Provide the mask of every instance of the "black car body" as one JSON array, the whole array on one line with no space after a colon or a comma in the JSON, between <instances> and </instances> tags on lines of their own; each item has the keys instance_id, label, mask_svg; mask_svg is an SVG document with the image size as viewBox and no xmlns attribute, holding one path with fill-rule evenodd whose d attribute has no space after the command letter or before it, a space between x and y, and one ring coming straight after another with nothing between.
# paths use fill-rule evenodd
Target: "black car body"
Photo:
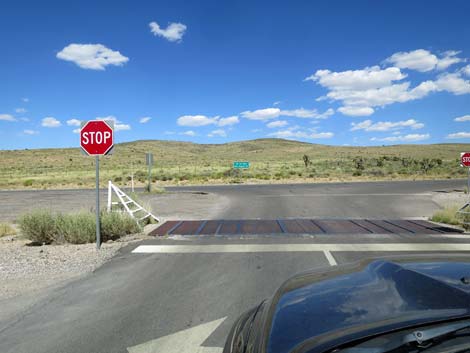
<instances>
[{"instance_id":1,"label":"black car body","mask_svg":"<svg viewBox=\"0 0 470 353\"><path fill-rule=\"evenodd\" d=\"M365 260L357 263L299 274L285 282L274 295L240 317L231 330L224 349L224 353L255 353L326 352L349 345L354 342L403 329L467 318L470 318L470 266L467 257L438 258L434 257L399 258L384 260Z\"/></svg>"}]
</instances>

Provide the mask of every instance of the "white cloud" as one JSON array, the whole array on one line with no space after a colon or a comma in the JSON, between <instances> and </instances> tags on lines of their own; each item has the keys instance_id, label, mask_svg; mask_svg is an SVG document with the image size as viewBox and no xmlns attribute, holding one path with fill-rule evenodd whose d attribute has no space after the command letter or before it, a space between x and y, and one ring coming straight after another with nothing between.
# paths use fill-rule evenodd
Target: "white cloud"
<instances>
[{"instance_id":1,"label":"white cloud","mask_svg":"<svg viewBox=\"0 0 470 353\"><path fill-rule=\"evenodd\" d=\"M461 70L461 72L467 76L470 76L470 65L468 65L464 67Z\"/></svg>"},{"instance_id":2,"label":"white cloud","mask_svg":"<svg viewBox=\"0 0 470 353\"><path fill-rule=\"evenodd\" d=\"M335 134L331 132L318 132L314 129L302 130L301 131L299 126L294 126L284 130L280 130L270 134L267 136L271 136L279 138L292 139L325 139L332 138Z\"/></svg>"},{"instance_id":3,"label":"white cloud","mask_svg":"<svg viewBox=\"0 0 470 353\"><path fill-rule=\"evenodd\" d=\"M216 124L219 117L213 117L211 118L204 115L184 115L186 116L182 116L177 119L177 124L181 126L192 126L196 127L209 125L212 124Z\"/></svg>"},{"instance_id":4,"label":"white cloud","mask_svg":"<svg viewBox=\"0 0 470 353\"><path fill-rule=\"evenodd\" d=\"M114 125L114 131L120 131L131 130L131 125L123 123L114 116L110 115L111 116L102 117L98 117L95 119L99 120L103 120L112 121Z\"/></svg>"},{"instance_id":5,"label":"white cloud","mask_svg":"<svg viewBox=\"0 0 470 353\"><path fill-rule=\"evenodd\" d=\"M82 128L75 128L77 129L73 129L72 132L76 134L80 133L81 129Z\"/></svg>"},{"instance_id":6,"label":"white cloud","mask_svg":"<svg viewBox=\"0 0 470 353\"><path fill-rule=\"evenodd\" d=\"M41 124L43 127L52 128L60 127L62 125L60 121L53 117L45 117L44 119L43 117Z\"/></svg>"},{"instance_id":7,"label":"white cloud","mask_svg":"<svg viewBox=\"0 0 470 353\"><path fill-rule=\"evenodd\" d=\"M238 116L232 116L224 118L220 118L219 116L212 117L208 117L204 115L186 115L178 118L176 123L180 126L187 126L198 127L210 125L216 125L221 127L226 126L230 126L239 123L239 119Z\"/></svg>"},{"instance_id":8,"label":"white cloud","mask_svg":"<svg viewBox=\"0 0 470 353\"><path fill-rule=\"evenodd\" d=\"M467 69L462 69L454 73L443 73L434 80L423 81L415 87L411 87L410 82L400 82L408 76L399 69L404 68L412 69L424 72L436 69L441 70L465 60L457 57L458 51L447 51L438 57L426 50L420 49L415 51L395 53L384 62L391 63L398 67L389 67L382 70L379 66L367 67L361 70L351 70L339 72L333 72L329 70L318 70L312 75L304 79L313 81L328 89L327 95L317 98L318 101L326 100L343 102L343 106L337 111L350 116L367 116L373 114L375 107L383 107L390 104L399 103L420 99L433 92L445 91L458 95L470 93L470 82L462 78L462 74L466 74Z\"/></svg>"},{"instance_id":9,"label":"white cloud","mask_svg":"<svg viewBox=\"0 0 470 353\"><path fill-rule=\"evenodd\" d=\"M62 49L56 56L60 59L73 62L83 69L101 70L105 70L105 67L109 65L120 66L129 61L129 58L125 57L118 51L114 51L101 44L77 44L73 43Z\"/></svg>"},{"instance_id":10,"label":"white cloud","mask_svg":"<svg viewBox=\"0 0 470 353\"><path fill-rule=\"evenodd\" d=\"M194 131L190 130L180 133L181 135L192 136L196 136L196 133Z\"/></svg>"},{"instance_id":11,"label":"white cloud","mask_svg":"<svg viewBox=\"0 0 470 353\"><path fill-rule=\"evenodd\" d=\"M167 135L174 135L177 134L173 131L165 131L164 134Z\"/></svg>"},{"instance_id":12,"label":"white cloud","mask_svg":"<svg viewBox=\"0 0 470 353\"><path fill-rule=\"evenodd\" d=\"M242 117L252 120L257 120L264 121L277 118L281 116L286 116L300 118L306 118L325 119L334 114L334 110L330 107L326 112L320 113L315 109L307 109L301 108L290 110L281 110L278 108L266 108L264 109L260 109L253 111L246 111L241 113Z\"/></svg>"},{"instance_id":13,"label":"white cloud","mask_svg":"<svg viewBox=\"0 0 470 353\"><path fill-rule=\"evenodd\" d=\"M314 109L310 110L302 108L298 108L300 109L288 110L282 110L279 115L287 116L303 118L311 118L316 116L318 112Z\"/></svg>"},{"instance_id":14,"label":"white cloud","mask_svg":"<svg viewBox=\"0 0 470 353\"><path fill-rule=\"evenodd\" d=\"M447 135L446 138L449 139L466 139L470 138L470 132L459 132L455 133L452 133Z\"/></svg>"},{"instance_id":15,"label":"white cloud","mask_svg":"<svg viewBox=\"0 0 470 353\"><path fill-rule=\"evenodd\" d=\"M217 137L215 136L222 137L226 137L227 135L225 130L221 129L211 131L208 135L208 137Z\"/></svg>"},{"instance_id":16,"label":"white cloud","mask_svg":"<svg viewBox=\"0 0 470 353\"><path fill-rule=\"evenodd\" d=\"M39 134L39 132L35 130L34 130L27 129L23 130L23 133L27 135L35 135Z\"/></svg>"},{"instance_id":17,"label":"white cloud","mask_svg":"<svg viewBox=\"0 0 470 353\"><path fill-rule=\"evenodd\" d=\"M435 91L447 91L456 95L469 94L470 92L470 81L466 80L461 77L461 73L445 73L440 75L437 80L433 82L434 86L429 89L434 88Z\"/></svg>"},{"instance_id":18,"label":"white cloud","mask_svg":"<svg viewBox=\"0 0 470 353\"><path fill-rule=\"evenodd\" d=\"M334 133L330 132L321 132L319 133L311 133L309 137L313 139L325 139L332 138L334 135Z\"/></svg>"},{"instance_id":19,"label":"white cloud","mask_svg":"<svg viewBox=\"0 0 470 353\"><path fill-rule=\"evenodd\" d=\"M229 126L234 125L239 123L239 119L238 116L232 116L228 117L219 119L217 125L221 127L225 126Z\"/></svg>"},{"instance_id":20,"label":"white cloud","mask_svg":"<svg viewBox=\"0 0 470 353\"><path fill-rule=\"evenodd\" d=\"M139 122L142 124L144 124L148 122L153 118L150 117L144 117L140 118Z\"/></svg>"},{"instance_id":21,"label":"white cloud","mask_svg":"<svg viewBox=\"0 0 470 353\"><path fill-rule=\"evenodd\" d=\"M159 26L157 22L151 22L149 24L151 31L155 36L159 36L164 38L172 42L180 42L187 28L187 26L181 23L170 23L165 30Z\"/></svg>"},{"instance_id":22,"label":"white cloud","mask_svg":"<svg viewBox=\"0 0 470 353\"><path fill-rule=\"evenodd\" d=\"M16 108L15 111L17 113L25 113L28 111L24 108Z\"/></svg>"},{"instance_id":23,"label":"white cloud","mask_svg":"<svg viewBox=\"0 0 470 353\"><path fill-rule=\"evenodd\" d=\"M30 120L30 119L26 117L22 117L18 119L25 122L29 122Z\"/></svg>"},{"instance_id":24,"label":"white cloud","mask_svg":"<svg viewBox=\"0 0 470 353\"><path fill-rule=\"evenodd\" d=\"M273 119L279 117L281 112L279 108L267 108L263 109L259 109L254 111L245 111L241 113L241 116L248 119L253 120L261 120L261 121Z\"/></svg>"},{"instance_id":25,"label":"white cloud","mask_svg":"<svg viewBox=\"0 0 470 353\"><path fill-rule=\"evenodd\" d=\"M422 49L412 51L408 52L398 52L394 54L385 61L391 63L399 68L403 68L415 70L422 72L433 70L439 62L438 58L433 54L426 50Z\"/></svg>"},{"instance_id":26,"label":"white cloud","mask_svg":"<svg viewBox=\"0 0 470 353\"><path fill-rule=\"evenodd\" d=\"M74 119L70 119L66 121L66 124L69 126L80 126L81 124L81 120L80 120L73 118Z\"/></svg>"},{"instance_id":27,"label":"white cloud","mask_svg":"<svg viewBox=\"0 0 470 353\"><path fill-rule=\"evenodd\" d=\"M438 64L436 65L436 69L441 70L443 70L447 68L452 65L462 62L466 61L465 60L457 57L455 56L461 53L460 51L455 51L451 50L443 53L442 57L439 60Z\"/></svg>"},{"instance_id":28,"label":"white cloud","mask_svg":"<svg viewBox=\"0 0 470 353\"><path fill-rule=\"evenodd\" d=\"M362 122L358 123L351 123L352 128L350 129L351 131L362 130L370 132L371 131L385 131L396 130L404 128L410 128L414 130L423 128L424 124L417 121L413 119L409 119L407 120L394 122L386 121L373 123L371 120L366 120Z\"/></svg>"},{"instance_id":29,"label":"white cloud","mask_svg":"<svg viewBox=\"0 0 470 353\"><path fill-rule=\"evenodd\" d=\"M399 68L416 70L422 72L427 72L435 69L440 70L444 70L450 66L465 61L457 56L460 52L458 51L447 51L442 54L440 58L428 51L429 50L420 49L408 52L399 52L394 54L385 61L393 64Z\"/></svg>"},{"instance_id":30,"label":"white cloud","mask_svg":"<svg viewBox=\"0 0 470 353\"><path fill-rule=\"evenodd\" d=\"M274 103L273 101L273 106L276 106L282 103L282 101L275 101Z\"/></svg>"},{"instance_id":31,"label":"white cloud","mask_svg":"<svg viewBox=\"0 0 470 353\"><path fill-rule=\"evenodd\" d=\"M12 116L13 115L8 114L0 114L0 121L8 121L13 122L18 120L16 119Z\"/></svg>"},{"instance_id":32,"label":"white cloud","mask_svg":"<svg viewBox=\"0 0 470 353\"><path fill-rule=\"evenodd\" d=\"M334 109L330 108L326 111L325 112L320 114L316 109L310 109L312 110L301 108L297 109L291 110L281 110L280 112L280 116L288 116L300 118L308 118L325 119L334 114Z\"/></svg>"},{"instance_id":33,"label":"white cloud","mask_svg":"<svg viewBox=\"0 0 470 353\"><path fill-rule=\"evenodd\" d=\"M319 114L316 116L314 117L317 119L325 119L332 115L334 115L334 109L330 108L328 109L323 113Z\"/></svg>"},{"instance_id":34,"label":"white cloud","mask_svg":"<svg viewBox=\"0 0 470 353\"><path fill-rule=\"evenodd\" d=\"M430 138L430 134L409 134L407 135L398 135L382 138L377 138L375 137L371 138L371 141L375 141L394 142L415 142L425 140Z\"/></svg>"},{"instance_id":35,"label":"white cloud","mask_svg":"<svg viewBox=\"0 0 470 353\"><path fill-rule=\"evenodd\" d=\"M368 116L373 114L374 113L374 109L370 107L366 107L348 106L345 106L338 108L338 111L345 115L352 116Z\"/></svg>"},{"instance_id":36,"label":"white cloud","mask_svg":"<svg viewBox=\"0 0 470 353\"><path fill-rule=\"evenodd\" d=\"M24 102L27 103L29 102L29 98L24 97L20 99Z\"/></svg>"},{"instance_id":37,"label":"white cloud","mask_svg":"<svg viewBox=\"0 0 470 353\"><path fill-rule=\"evenodd\" d=\"M349 70L341 72L333 72L329 70L318 70L312 75L306 78L306 81L310 80L316 82L322 86L332 90L364 90L383 87L389 85L394 81L398 81L407 77L407 75L401 72L399 68L393 67L382 69L378 66L374 66L372 67L367 67L361 70Z\"/></svg>"},{"instance_id":38,"label":"white cloud","mask_svg":"<svg viewBox=\"0 0 470 353\"><path fill-rule=\"evenodd\" d=\"M267 124L266 126L269 128L278 128L283 127L289 124L288 123L288 122L284 120L279 120L277 121L273 121Z\"/></svg>"},{"instance_id":39,"label":"white cloud","mask_svg":"<svg viewBox=\"0 0 470 353\"><path fill-rule=\"evenodd\" d=\"M454 121L459 122L461 122L470 121L470 115L463 115L465 116L457 117L455 118Z\"/></svg>"}]
</instances>

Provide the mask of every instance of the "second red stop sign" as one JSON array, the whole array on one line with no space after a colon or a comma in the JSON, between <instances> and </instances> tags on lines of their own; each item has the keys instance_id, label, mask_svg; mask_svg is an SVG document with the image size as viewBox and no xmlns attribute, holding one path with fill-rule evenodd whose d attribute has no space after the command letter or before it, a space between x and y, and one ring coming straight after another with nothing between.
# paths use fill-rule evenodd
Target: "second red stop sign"
<instances>
[{"instance_id":1,"label":"second red stop sign","mask_svg":"<svg viewBox=\"0 0 470 353\"><path fill-rule=\"evenodd\" d=\"M83 149L87 154L92 155L104 155L108 153L113 146L113 130L105 121L99 120L95 120L93 121L89 121L81 128L80 133L80 144Z\"/></svg>"}]
</instances>

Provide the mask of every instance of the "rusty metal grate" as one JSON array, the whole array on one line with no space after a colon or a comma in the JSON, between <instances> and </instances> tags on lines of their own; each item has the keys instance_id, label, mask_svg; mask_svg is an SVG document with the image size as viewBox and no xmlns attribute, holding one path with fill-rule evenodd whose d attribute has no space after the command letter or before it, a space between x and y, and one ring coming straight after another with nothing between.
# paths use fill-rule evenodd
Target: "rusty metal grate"
<instances>
[{"instance_id":1,"label":"rusty metal grate","mask_svg":"<svg viewBox=\"0 0 470 353\"><path fill-rule=\"evenodd\" d=\"M248 235L293 234L435 234L460 233L460 231L453 228L440 226L427 221L403 220L387 220L357 219L353 220L289 219L283 220L205 220L167 221L149 234L156 236L173 235L210 235L215 236Z\"/></svg>"}]
</instances>

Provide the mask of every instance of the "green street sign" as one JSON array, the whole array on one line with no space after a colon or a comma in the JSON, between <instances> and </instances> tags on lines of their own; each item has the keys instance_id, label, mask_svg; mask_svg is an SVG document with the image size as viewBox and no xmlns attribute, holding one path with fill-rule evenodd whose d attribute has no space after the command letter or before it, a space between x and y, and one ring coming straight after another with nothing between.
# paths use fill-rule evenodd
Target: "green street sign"
<instances>
[{"instance_id":1,"label":"green street sign","mask_svg":"<svg viewBox=\"0 0 470 353\"><path fill-rule=\"evenodd\" d=\"M237 162L233 162L233 168L236 169L248 169L250 167L250 163L245 161L235 161Z\"/></svg>"}]
</instances>

